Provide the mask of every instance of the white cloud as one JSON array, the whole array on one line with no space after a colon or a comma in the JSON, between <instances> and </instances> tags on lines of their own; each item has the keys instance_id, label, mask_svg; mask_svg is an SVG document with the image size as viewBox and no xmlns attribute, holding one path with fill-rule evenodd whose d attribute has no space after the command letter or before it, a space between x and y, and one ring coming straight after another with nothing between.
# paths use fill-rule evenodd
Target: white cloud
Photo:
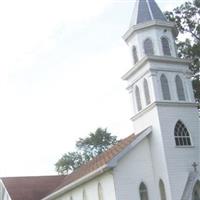
<instances>
[{"instance_id":1,"label":"white cloud","mask_svg":"<svg viewBox=\"0 0 200 200\"><path fill-rule=\"evenodd\" d=\"M115 1L107 0L86 0L70 1L58 0L54 1L40 0L29 1L21 0L17 1L9 0L0 2L0 108L0 133L1 137L0 154L1 161L0 170L0 176L10 175L35 175L52 173L54 169L53 165L60 156L67 151L73 149L73 143L79 136L83 137L99 126L107 126L113 133L123 137L131 133L131 124L129 120L131 109L128 94L120 77L131 67L129 49L123 44L119 34L119 40L112 39L116 30L120 30L116 21L112 25L112 18L106 27L106 31L100 28L96 32L95 27L89 28L94 23L100 23L95 20L104 13L105 9ZM100 49L96 48L90 49L98 39L103 43ZM86 35L93 31L92 39ZM108 26L114 27L108 30Z\"/></svg>"},{"instance_id":2,"label":"white cloud","mask_svg":"<svg viewBox=\"0 0 200 200\"><path fill-rule=\"evenodd\" d=\"M17 59L24 59L24 56L33 52L34 48L38 48L38 45L41 45L41 42L49 41L49 38L54 37L54 35L59 28L65 24L66 24L71 28L72 25L77 23L84 22L87 20L99 15L110 2L109 0L95 0L97 1L87 0L83 1L79 0L74 1L58 0L27 0L21 0L17 1L11 0L6 1L0 1L0 47L1 63L9 63L14 65Z\"/></svg>"},{"instance_id":3,"label":"white cloud","mask_svg":"<svg viewBox=\"0 0 200 200\"><path fill-rule=\"evenodd\" d=\"M126 116L130 107L127 104L128 95L120 78L123 73L128 69L131 64L127 48L121 43L115 45L114 49L108 49L101 53L97 53L78 55L78 60L61 59L57 65L54 64L54 57L59 47L54 48L44 49L33 55L32 60L27 60L32 66L32 68L21 68L15 69L14 73L9 73L10 77L4 87L0 88L2 97L0 100L0 131L4 142L0 147L0 153L3 163L0 168L0 175L29 175L48 174L54 172L54 164L59 157L65 152L73 149L74 142L79 136L83 137L100 126L108 127L114 133L122 137L130 133L131 125ZM14 170L11 163L17 163ZM113 113L118 114L113 118ZM128 125L125 128L124 124Z\"/></svg>"},{"instance_id":4,"label":"white cloud","mask_svg":"<svg viewBox=\"0 0 200 200\"><path fill-rule=\"evenodd\" d=\"M81 113L74 111L74 103L78 103L77 96L72 97L76 92L73 87L67 87L63 84L71 85L72 81L64 82L61 70L63 62L62 60L57 63L53 59L51 53L57 53L53 50L60 51L56 46L59 38L60 31L62 32L63 27L67 27L72 34L79 29L81 24L88 22L102 13L105 7L110 4L110 0L101 0L97 1L87 0L70 1L58 0L54 1L48 0L37 0L31 1L21 0L17 1L11 0L6 1L0 1L0 53L1 57L0 62L0 128L1 136L0 155L1 159L0 174L1 176L10 175L21 175L51 173L54 168L55 156L57 160L58 153L64 152L73 146L72 141L75 136L67 137L75 128L78 118ZM85 130L79 128L79 132Z\"/></svg>"}]
</instances>

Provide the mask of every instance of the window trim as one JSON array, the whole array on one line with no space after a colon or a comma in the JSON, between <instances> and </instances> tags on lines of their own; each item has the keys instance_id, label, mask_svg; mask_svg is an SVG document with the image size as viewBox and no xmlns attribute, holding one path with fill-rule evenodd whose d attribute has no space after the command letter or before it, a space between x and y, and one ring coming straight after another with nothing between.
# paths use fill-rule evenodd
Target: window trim
<instances>
[{"instance_id":1,"label":"window trim","mask_svg":"<svg viewBox=\"0 0 200 200\"><path fill-rule=\"evenodd\" d=\"M192 198L190 199L194 199L194 193L196 188L197 187L195 186L200 187L200 180L196 180L195 184L193 185L192 194ZM198 196L199 196L199 195L198 194Z\"/></svg>"},{"instance_id":2,"label":"window trim","mask_svg":"<svg viewBox=\"0 0 200 200\"><path fill-rule=\"evenodd\" d=\"M135 45L132 46L132 51L133 63L135 64L139 61L138 56L137 49Z\"/></svg>"},{"instance_id":3,"label":"window trim","mask_svg":"<svg viewBox=\"0 0 200 200\"><path fill-rule=\"evenodd\" d=\"M176 74L174 79L175 81L176 90L176 94L177 100L182 102L186 102L186 94L184 86L183 81L179 74ZM178 88L179 90L177 83L177 77L181 82L180 81L181 85L182 88L181 88L183 91L184 100L179 98Z\"/></svg>"},{"instance_id":4,"label":"window trim","mask_svg":"<svg viewBox=\"0 0 200 200\"><path fill-rule=\"evenodd\" d=\"M139 188L138 187L139 191L138 189L139 193L140 200L144 200L141 198L141 186L143 185L144 186L146 190L147 200L149 200L148 189L146 184L142 181L141 183L140 181Z\"/></svg>"},{"instance_id":5,"label":"window trim","mask_svg":"<svg viewBox=\"0 0 200 200\"><path fill-rule=\"evenodd\" d=\"M161 88L162 100L165 101L172 101L172 97L169 84L168 78L165 73L162 73L160 76L160 84ZM162 77L164 77L166 79L167 83L167 87L168 91L166 92L169 92L169 99L165 99L164 95L163 84L162 85L163 81L162 83Z\"/></svg>"},{"instance_id":6,"label":"window trim","mask_svg":"<svg viewBox=\"0 0 200 200\"><path fill-rule=\"evenodd\" d=\"M193 148L194 147L192 138L190 133L188 129L185 124L184 122L183 124L183 121L179 119L180 120L177 120L174 126L174 130L173 134L175 147L178 148ZM190 136L177 136L179 137L175 136L175 129L178 122L180 122L186 129L189 135ZM190 140L190 145L177 145L176 142L176 138L189 138Z\"/></svg>"},{"instance_id":7,"label":"window trim","mask_svg":"<svg viewBox=\"0 0 200 200\"><path fill-rule=\"evenodd\" d=\"M87 200L87 197L85 189L83 189L82 194L82 200Z\"/></svg>"},{"instance_id":8,"label":"window trim","mask_svg":"<svg viewBox=\"0 0 200 200\"><path fill-rule=\"evenodd\" d=\"M149 84L146 78L144 78L143 81L143 87L145 99L146 106L150 105L152 103L151 98L149 87Z\"/></svg>"},{"instance_id":9,"label":"window trim","mask_svg":"<svg viewBox=\"0 0 200 200\"><path fill-rule=\"evenodd\" d=\"M163 179L160 178L159 181L158 185L159 185L159 193L160 193L160 198L161 200L167 200L166 189L165 189L165 185ZM164 198L162 197L162 194L164 193ZM162 186L162 188L161 187ZM162 193L162 192L164 192ZM162 190L161 190L162 189Z\"/></svg>"},{"instance_id":10,"label":"window trim","mask_svg":"<svg viewBox=\"0 0 200 200\"><path fill-rule=\"evenodd\" d=\"M160 38L162 50L163 55L166 56L171 57L172 55L172 51L171 46L169 40L170 39L166 36L163 36ZM163 39L166 39L168 43L169 51L170 55L166 54L165 55L163 43Z\"/></svg>"},{"instance_id":11,"label":"window trim","mask_svg":"<svg viewBox=\"0 0 200 200\"><path fill-rule=\"evenodd\" d=\"M141 94L140 89L138 85L136 85L135 88L135 94L134 92L135 96L136 104L136 108L137 112L138 112L142 111L143 107L142 105Z\"/></svg>"},{"instance_id":12,"label":"window trim","mask_svg":"<svg viewBox=\"0 0 200 200\"><path fill-rule=\"evenodd\" d=\"M143 51L145 56L151 56L155 55L154 43L152 39L149 37L148 37L144 39L143 42ZM146 54L145 49L145 42L148 40L150 40L152 45L152 54Z\"/></svg>"},{"instance_id":13,"label":"window trim","mask_svg":"<svg viewBox=\"0 0 200 200\"><path fill-rule=\"evenodd\" d=\"M98 190L98 200L103 200L104 198L103 190L102 185L99 181L97 186Z\"/></svg>"}]
</instances>

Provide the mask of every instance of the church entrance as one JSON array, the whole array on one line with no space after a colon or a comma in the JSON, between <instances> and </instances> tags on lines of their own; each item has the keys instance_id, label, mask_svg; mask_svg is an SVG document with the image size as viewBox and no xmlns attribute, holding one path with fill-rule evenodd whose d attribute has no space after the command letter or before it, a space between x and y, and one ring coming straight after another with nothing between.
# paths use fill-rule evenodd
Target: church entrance
<instances>
[{"instance_id":1,"label":"church entrance","mask_svg":"<svg viewBox=\"0 0 200 200\"><path fill-rule=\"evenodd\" d=\"M192 195L192 200L200 200L200 181L197 181L194 187Z\"/></svg>"}]
</instances>

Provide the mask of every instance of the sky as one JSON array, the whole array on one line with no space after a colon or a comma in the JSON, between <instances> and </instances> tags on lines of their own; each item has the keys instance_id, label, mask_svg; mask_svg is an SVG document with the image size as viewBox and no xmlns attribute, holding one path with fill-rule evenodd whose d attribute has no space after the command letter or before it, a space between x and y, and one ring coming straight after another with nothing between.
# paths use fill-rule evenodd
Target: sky
<instances>
[{"instance_id":1,"label":"sky","mask_svg":"<svg viewBox=\"0 0 200 200\"><path fill-rule=\"evenodd\" d=\"M64 153L74 150L75 142L78 138L87 136L90 132L94 132L98 127L107 128L109 132L121 138L125 137L133 132L133 126L130 119L132 115L131 108L131 102L126 88L126 84L121 78L132 65L130 51L121 37L127 31L135 0L78 0L74 1L64 0L0 0L0 136L1 140L0 151L0 176L27 176L56 174L54 164ZM184 0L158 0L157 2L162 10L170 10L184 2Z\"/></svg>"}]
</instances>

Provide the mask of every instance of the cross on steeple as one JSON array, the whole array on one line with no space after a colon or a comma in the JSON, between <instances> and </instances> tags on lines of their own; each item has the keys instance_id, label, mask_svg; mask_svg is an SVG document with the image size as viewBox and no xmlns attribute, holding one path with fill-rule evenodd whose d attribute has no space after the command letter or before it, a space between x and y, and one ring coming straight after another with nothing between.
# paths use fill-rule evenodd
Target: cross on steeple
<instances>
[{"instance_id":1,"label":"cross on steeple","mask_svg":"<svg viewBox=\"0 0 200 200\"><path fill-rule=\"evenodd\" d=\"M193 162L192 166L193 166L195 173L197 170L197 166L199 165L195 162Z\"/></svg>"}]
</instances>

